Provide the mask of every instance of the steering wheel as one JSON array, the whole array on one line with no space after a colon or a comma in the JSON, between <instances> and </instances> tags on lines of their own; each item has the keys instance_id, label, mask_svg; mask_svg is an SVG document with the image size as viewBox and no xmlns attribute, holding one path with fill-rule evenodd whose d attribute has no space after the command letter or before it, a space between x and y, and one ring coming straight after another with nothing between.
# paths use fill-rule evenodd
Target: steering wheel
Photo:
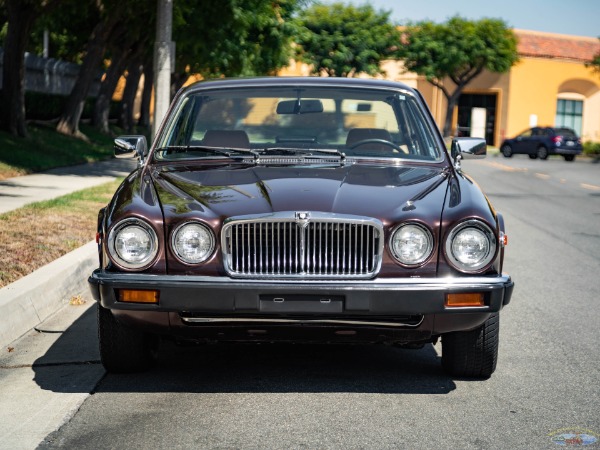
<instances>
[{"instance_id":1,"label":"steering wheel","mask_svg":"<svg viewBox=\"0 0 600 450\"><path fill-rule=\"evenodd\" d=\"M376 138L372 138L368 139L364 139L356 142L350 146L349 145L349 149L354 149L360 146L368 144L382 144L390 147L398 151L403 152L403 150L396 144L390 141L384 139Z\"/></svg>"}]
</instances>

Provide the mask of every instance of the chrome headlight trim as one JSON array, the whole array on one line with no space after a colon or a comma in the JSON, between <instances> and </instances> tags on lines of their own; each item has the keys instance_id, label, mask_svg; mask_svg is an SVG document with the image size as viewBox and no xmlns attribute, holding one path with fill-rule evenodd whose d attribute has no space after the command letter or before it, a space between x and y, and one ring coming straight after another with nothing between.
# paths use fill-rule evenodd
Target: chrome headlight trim
<instances>
[{"instance_id":1,"label":"chrome headlight trim","mask_svg":"<svg viewBox=\"0 0 600 450\"><path fill-rule=\"evenodd\" d=\"M111 259L116 265L124 269L137 270L142 270L150 266L155 260L158 253L158 238L156 233L152 227L146 222L140 219L134 218L129 218L121 221L114 225L109 232L108 241L108 252ZM142 236L145 234L147 238L146 244L148 248L145 251L142 256L134 260L131 258L127 259L123 252L119 250L120 245L117 242L119 237L127 228L132 232L142 232Z\"/></svg>"},{"instance_id":2,"label":"chrome headlight trim","mask_svg":"<svg viewBox=\"0 0 600 450\"><path fill-rule=\"evenodd\" d=\"M445 242L444 249L447 261L456 269L462 272L469 273L478 273L486 270L496 257L498 240L492 228L485 223L479 220L472 219L460 223L452 228L448 234ZM475 262L470 263L463 261L454 248L455 239L468 230L472 230L484 237L487 242L486 248L482 249L482 256Z\"/></svg>"},{"instance_id":3,"label":"chrome headlight trim","mask_svg":"<svg viewBox=\"0 0 600 450\"><path fill-rule=\"evenodd\" d=\"M203 223L198 221L187 221L176 227L171 234L171 248L176 258L181 262L187 265L195 265L200 264L208 260L214 253L216 246L216 239L214 233L210 227ZM185 256L178 245L178 239L181 233L190 227L196 227L206 233L205 235L209 242L209 250L205 251L200 257L195 260Z\"/></svg>"},{"instance_id":4,"label":"chrome headlight trim","mask_svg":"<svg viewBox=\"0 0 600 450\"><path fill-rule=\"evenodd\" d=\"M401 265L408 268L414 268L422 265L429 260L432 255L435 246L432 232L425 226L416 222L407 222L399 225L391 233L388 245L390 252L396 261ZM421 252L420 256L412 261L405 260L398 252L395 245L395 239L400 231L408 227L412 227L416 231L422 232L422 235L425 240L425 250Z\"/></svg>"}]
</instances>

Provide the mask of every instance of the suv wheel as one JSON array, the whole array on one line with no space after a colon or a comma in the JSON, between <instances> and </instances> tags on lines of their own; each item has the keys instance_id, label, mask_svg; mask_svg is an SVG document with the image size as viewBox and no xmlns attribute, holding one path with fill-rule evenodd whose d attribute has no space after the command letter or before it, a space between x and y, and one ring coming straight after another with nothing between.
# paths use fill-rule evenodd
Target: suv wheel
<instances>
[{"instance_id":1,"label":"suv wheel","mask_svg":"<svg viewBox=\"0 0 600 450\"><path fill-rule=\"evenodd\" d=\"M504 157L508 158L512 157L513 153L512 149L509 144L508 146L507 144L502 146L501 151Z\"/></svg>"},{"instance_id":2,"label":"suv wheel","mask_svg":"<svg viewBox=\"0 0 600 450\"><path fill-rule=\"evenodd\" d=\"M489 378L495 370L498 356L499 338L499 313L491 315L481 326L471 331L457 332L450 333L442 336L442 366L449 375L460 377Z\"/></svg>"},{"instance_id":3,"label":"suv wheel","mask_svg":"<svg viewBox=\"0 0 600 450\"><path fill-rule=\"evenodd\" d=\"M537 155L540 159L545 160L548 158L548 151L546 147L542 146L540 146L537 150Z\"/></svg>"},{"instance_id":4,"label":"suv wheel","mask_svg":"<svg viewBox=\"0 0 600 450\"><path fill-rule=\"evenodd\" d=\"M574 161L575 159L575 155L564 155L564 157L565 161L570 162Z\"/></svg>"},{"instance_id":5,"label":"suv wheel","mask_svg":"<svg viewBox=\"0 0 600 450\"><path fill-rule=\"evenodd\" d=\"M155 360L158 348L158 337L127 327L116 320L111 311L98 305L98 330L100 354L102 363L106 370L113 373L126 373L143 371L151 367Z\"/></svg>"},{"instance_id":6,"label":"suv wheel","mask_svg":"<svg viewBox=\"0 0 600 450\"><path fill-rule=\"evenodd\" d=\"M529 158L532 159L537 159L538 157L537 153L535 154L528 154Z\"/></svg>"}]
</instances>

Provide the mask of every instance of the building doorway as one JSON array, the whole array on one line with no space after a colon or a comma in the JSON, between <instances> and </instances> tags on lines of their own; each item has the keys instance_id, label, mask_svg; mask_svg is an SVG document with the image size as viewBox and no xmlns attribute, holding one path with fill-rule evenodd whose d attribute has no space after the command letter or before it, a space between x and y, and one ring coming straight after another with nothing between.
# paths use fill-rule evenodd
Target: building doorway
<instances>
[{"instance_id":1,"label":"building doorway","mask_svg":"<svg viewBox=\"0 0 600 450\"><path fill-rule=\"evenodd\" d=\"M497 94L462 94L459 99L458 104L457 136L466 136L481 137L485 138L488 145L495 145L496 116L497 98Z\"/></svg>"}]
</instances>

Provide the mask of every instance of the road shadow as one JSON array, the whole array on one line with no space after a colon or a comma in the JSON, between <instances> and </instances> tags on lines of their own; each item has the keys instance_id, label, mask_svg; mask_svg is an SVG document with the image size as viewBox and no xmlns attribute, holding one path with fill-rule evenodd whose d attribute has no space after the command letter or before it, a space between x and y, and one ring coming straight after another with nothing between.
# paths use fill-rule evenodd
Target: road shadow
<instances>
[{"instance_id":1,"label":"road shadow","mask_svg":"<svg viewBox=\"0 0 600 450\"><path fill-rule=\"evenodd\" d=\"M433 345L426 345L423 349L412 350L383 345L317 344L213 344L193 346L179 346L166 340L161 345L156 366L147 372L135 374L106 374L92 390L96 392L137 392L148 393L163 392L186 393L329 393L350 392L354 393L411 394L447 394L456 388L455 382L442 371L439 357ZM55 376L55 370L49 370L61 364L62 357L70 348L77 347L87 355L97 353L97 337L95 317L96 308L92 307L66 330L50 349L34 363L35 382L43 389L59 392L82 392L77 385ZM72 367L70 372L85 371L88 365L101 366L97 359L77 361L70 358L63 363Z\"/></svg>"}]
</instances>

